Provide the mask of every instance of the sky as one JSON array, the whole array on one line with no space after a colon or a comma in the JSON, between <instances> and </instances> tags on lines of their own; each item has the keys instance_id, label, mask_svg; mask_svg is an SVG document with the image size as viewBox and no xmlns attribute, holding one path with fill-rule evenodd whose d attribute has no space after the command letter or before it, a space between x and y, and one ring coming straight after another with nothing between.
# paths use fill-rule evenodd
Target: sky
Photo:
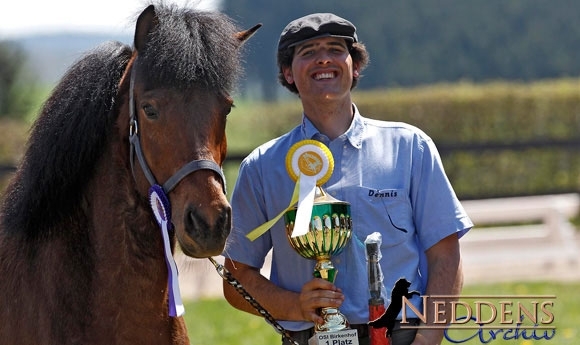
<instances>
[{"instance_id":1,"label":"sky","mask_svg":"<svg viewBox=\"0 0 580 345\"><path fill-rule=\"evenodd\" d=\"M134 29L134 21L137 15L151 1L145 0L4 0L0 12L0 39L16 38L33 34L61 32L82 32L107 33L124 35L131 34ZM168 1L182 5L187 4L193 6L199 2L199 8L208 9L216 9L220 0L170 0Z\"/></svg>"}]
</instances>

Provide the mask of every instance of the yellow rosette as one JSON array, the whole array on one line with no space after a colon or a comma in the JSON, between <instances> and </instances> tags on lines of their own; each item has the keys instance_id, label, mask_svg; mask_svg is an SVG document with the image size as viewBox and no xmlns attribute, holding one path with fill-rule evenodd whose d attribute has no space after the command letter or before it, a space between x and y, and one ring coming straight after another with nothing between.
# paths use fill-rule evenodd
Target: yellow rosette
<instances>
[{"instance_id":1,"label":"yellow rosette","mask_svg":"<svg viewBox=\"0 0 580 345\"><path fill-rule=\"evenodd\" d=\"M253 241L264 233L269 229L290 209L298 202L296 219L292 237L300 236L308 232L310 219L314 202L316 188L327 182L333 172L334 166L334 161L330 150L321 142L314 140L302 140L291 147L286 157L286 169L291 178L295 183L295 187L288 207L280 212L277 216L247 234L246 237Z\"/></svg>"},{"instance_id":2,"label":"yellow rosette","mask_svg":"<svg viewBox=\"0 0 580 345\"><path fill-rule=\"evenodd\" d=\"M286 169L293 181L298 182L301 175L315 180L315 186L320 186L327 182L333 173L334 165L334 161L330 150L321 142L314 140L303 140L293 145L290 149L286 157Z\"/></svg>"}]
</instances>

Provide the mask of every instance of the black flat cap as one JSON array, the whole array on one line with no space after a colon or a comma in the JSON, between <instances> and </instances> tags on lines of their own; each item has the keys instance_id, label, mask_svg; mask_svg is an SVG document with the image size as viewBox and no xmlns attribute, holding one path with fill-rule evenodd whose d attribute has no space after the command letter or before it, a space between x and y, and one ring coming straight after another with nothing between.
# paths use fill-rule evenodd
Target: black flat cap
<instances>
[{"instance_id":1,"label":"black flat cap","mask_svg":"<svg viewBox=\"0 0 580 345\"><path fill-rule=\"evenodd\" d=\"M278 45L278 51L286 49L308 40L321 37L336 37L343 38L352 42L357 42L356 28L352 23L347 20L330 13L315 13L297 19L289 23L282 32Z\"/></svg>"}]
</instances>

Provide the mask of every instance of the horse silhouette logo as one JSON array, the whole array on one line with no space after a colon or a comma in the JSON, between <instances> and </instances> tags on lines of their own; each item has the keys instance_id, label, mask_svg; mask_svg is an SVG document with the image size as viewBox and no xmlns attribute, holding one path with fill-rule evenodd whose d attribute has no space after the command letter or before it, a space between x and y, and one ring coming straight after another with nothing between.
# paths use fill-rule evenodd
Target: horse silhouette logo
<instances>
[{"instance_id":1,"label":"horse silhouette logo","mask_svg":"<svg viewBox=\"0 0 580 345\"><path fill-rule=\"evenodd\" d=\"M420 293L416 291L408 291L411 283L404 278L400 278L396 283L391 293L391 302L384 313L378 319L370 321L369 325L375 328L382 328L386 327L387 329L385 336L390 338L397 318L402 309L403 303L402 298L405 297L409 300L414 295L420 296Z\"/></svg>"}]
</instances>

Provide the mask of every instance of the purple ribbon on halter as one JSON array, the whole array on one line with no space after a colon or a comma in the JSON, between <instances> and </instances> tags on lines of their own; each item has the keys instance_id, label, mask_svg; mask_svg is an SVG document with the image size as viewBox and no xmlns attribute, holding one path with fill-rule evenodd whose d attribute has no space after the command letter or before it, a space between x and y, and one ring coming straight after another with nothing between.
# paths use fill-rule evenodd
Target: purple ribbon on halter
<instances>
[{"instance_id":1,"label":"purple ribbon on halter","mask_svg":"<svg viewBox=\"0 0 580 345\"><path fill-rule=\"evenodd\" d=\"M179 287L177 267L172 254L168 231L171 229L171 222L169 221L171 212L169 201L162 187L156 184L155 184L149 188L150 205L160 226L162 234L164 246L165 260L168 270L169 315L173 317L183 315L185 311L182 301Z\"/></svg>"}]
</instances>

